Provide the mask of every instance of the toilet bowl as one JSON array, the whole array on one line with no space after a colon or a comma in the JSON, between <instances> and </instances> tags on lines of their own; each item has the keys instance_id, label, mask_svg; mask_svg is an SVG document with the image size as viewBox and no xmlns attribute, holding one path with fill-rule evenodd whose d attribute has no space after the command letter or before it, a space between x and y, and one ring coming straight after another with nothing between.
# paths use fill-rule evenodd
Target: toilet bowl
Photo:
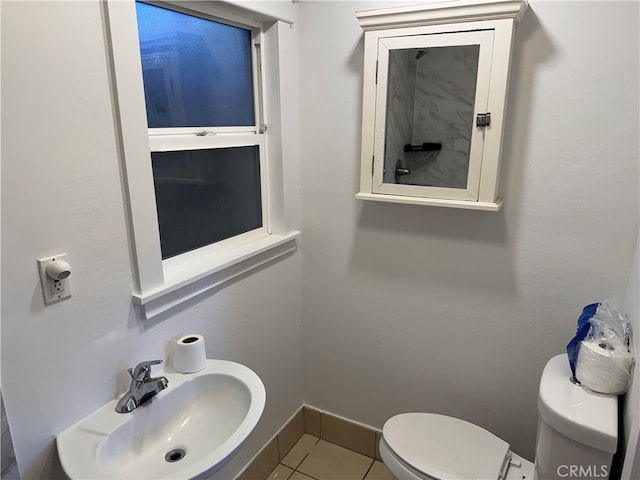
<instances>
[{"instance_id":1,"label":"toilet bowl","mask_svg":"<svg viewBox=\"0 0 640 480\"><path fill-rule=\"evenodd\" d=\"M379 448L383 461L395 477L402 480L481 479L533 479L533 464L510 451L507 443L487 430L466 421L443 415L424 413L405 413L392 418L385 424Z\"/></svg>"},{"instance_id":2,"label":"toilet bowl","mask_svg":"<svg viewBox=\"0 0 640 480\"><path fill-rule=\"evenodd\" d=\"M607 478L617 446L618 408L617 397L593 394L570 382L570 371L567 357L565 353L552 358L547 364L541 377L538 399L539 420L535 464L512 452L508 443L481 427L457 418L433 413L405 413L394 416L385 423L379 447L382 460L397 480L465 480L469 479L494 480L544 480L561 478L565 471L582 466L582 471L595 471L599 479Z\"/></svg>"}]
</instances>

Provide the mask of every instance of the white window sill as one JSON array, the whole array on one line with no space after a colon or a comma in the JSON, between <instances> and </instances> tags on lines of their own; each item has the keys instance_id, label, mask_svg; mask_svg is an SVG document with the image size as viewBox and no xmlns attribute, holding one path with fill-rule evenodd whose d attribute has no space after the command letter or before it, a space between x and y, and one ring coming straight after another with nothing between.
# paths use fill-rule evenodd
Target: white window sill
<instances>
[{"instance_id":1,"label":"white window sill","mask_svg":"<svg viewBox=\"0 0 640 480\"><path fill-rule=\"evenodd\" d=\"M133 303L141 306L145 318L149 319L157 316L205 292L221 285L240 275L250 271L291 252L297 248L295 240L300 236L300 232L294 231L289 233L279 235L273 234L220 253L204 263L188 264L179 269L175 269L165 272L164 284L160 287L143 293L133 295Z\"/></svg>"}]
</instances>

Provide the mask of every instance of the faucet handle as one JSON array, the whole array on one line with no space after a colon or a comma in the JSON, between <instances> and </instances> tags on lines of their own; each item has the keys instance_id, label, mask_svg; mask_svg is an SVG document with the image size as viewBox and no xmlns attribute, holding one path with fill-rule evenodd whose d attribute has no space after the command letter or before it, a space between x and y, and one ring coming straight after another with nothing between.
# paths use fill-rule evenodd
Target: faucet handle
<instances>
[{"instance_id":1,"label":"faucet handle","mask_svg":"<svg viewBox=\"0 0 640 480\"><path fill-rule=\"evenodd\" d=\"M150 361L144 361L140 363L133 369L129 368L128 371L133 380L138 381L143 381L147 380L150 376L151 366L162 363L162 360L154 360Z\"/></svg>"}]
</instances>

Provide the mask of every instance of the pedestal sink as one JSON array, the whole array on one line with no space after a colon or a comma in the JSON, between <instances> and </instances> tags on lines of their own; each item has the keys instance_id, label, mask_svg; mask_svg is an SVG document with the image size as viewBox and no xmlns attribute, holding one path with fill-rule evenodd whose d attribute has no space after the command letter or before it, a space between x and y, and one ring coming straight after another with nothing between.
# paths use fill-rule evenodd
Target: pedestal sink
<instances>
[{"instance_id":1,"label":"pedestal sink","mask_svg":"<svg viewBox=\"0 0 640 480\"><path fill-rule=\"evenodd\" d=\"M150 400L130 413L120 414L115 412L116 399L110 402L57 436L57 446L62 466L70 479L187 479L196 478L205 472L210 475L225 464L237 451L254 429L263 411L266 398L264 387L259 377L250 369L237 363L219 360L207 360L207 366L202 371L191 374L179 374L168 370L153 373L165 376L169 382L168 387Z\"/></svg>"}]
</instances>

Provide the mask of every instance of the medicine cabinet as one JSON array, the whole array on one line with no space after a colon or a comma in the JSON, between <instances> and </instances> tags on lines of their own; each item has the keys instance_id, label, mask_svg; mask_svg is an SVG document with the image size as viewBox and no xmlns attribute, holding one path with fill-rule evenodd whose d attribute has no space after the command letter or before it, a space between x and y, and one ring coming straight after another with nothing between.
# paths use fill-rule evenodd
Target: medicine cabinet
<instances>
[{"instance_id":1,"label":"medicine cabinet","mask_svg":"<svg viewBox=\"0 0 640 480\"><path fill-rule=\"evenodd\" d=\"M484 2L456 0L442 3L363 11L356 14L365 35L361 177L358 199L497 211L503 206L498 191L499 172L514 25L522 18L527 7L526 0L496 0Z\"/></svg>"}]
</instances>

